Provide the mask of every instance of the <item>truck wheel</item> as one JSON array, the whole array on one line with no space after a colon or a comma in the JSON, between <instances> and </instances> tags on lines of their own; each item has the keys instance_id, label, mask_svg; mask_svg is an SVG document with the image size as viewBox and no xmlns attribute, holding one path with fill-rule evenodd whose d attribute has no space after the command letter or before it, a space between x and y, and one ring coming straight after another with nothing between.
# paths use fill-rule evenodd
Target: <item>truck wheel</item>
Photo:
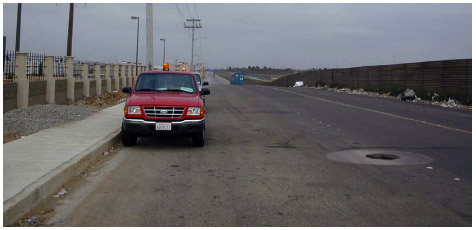
<instances>
[{"instance_id":1,"label":"truck wheel","mask_svg":"<svg viewBox=\"0 0 476 230\"><path fill-rule=\"evenodd\" d=\"M137 136L134 135L126 132L123 130L122 129L121 136L122 142L124 146L128 147L130 146L134 146L136 144L137 140Z\"/></svg>"},{"instance_id":2,"label":"truck wheel","mask_svg":"<svg viewBox=\"0 0 476 230\"><path fill-rule=\"evenodd\" d=\"M201 133L199 134L194 135L192 138L193 145L197 147L203 147L205 143L205 129L203 128Z\"/></svg>"}]
</instances>

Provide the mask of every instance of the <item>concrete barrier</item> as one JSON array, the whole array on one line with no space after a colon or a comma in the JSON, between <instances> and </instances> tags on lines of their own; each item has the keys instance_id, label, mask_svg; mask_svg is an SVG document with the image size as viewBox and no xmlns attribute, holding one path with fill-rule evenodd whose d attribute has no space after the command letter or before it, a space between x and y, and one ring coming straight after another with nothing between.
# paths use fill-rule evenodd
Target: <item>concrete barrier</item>
<instances>
[{"instance_id":1,"label":"concrete barrier","mask_svg":"<svg viewBox=\"0 0 476 230\"><path fill-rule=\"evenodd\" d=\"M89 96L92 97L96 96L96 80L90 80L89 83L90 84L89 87L90 85L89 90Z\"/></svg>"},{"instance_id":2,"label":"concrete barrier","mask_svg":"<svg viewBox=\"0 0 476 230\"><path fill-rule=\"evenodd\" d=\"M55 103L58 104L66 104L67 98L67 79L61 79L55 81Z\"/></svg>"},{"instance_id":3,"label":"concrete barrier","mask_svg":"<svg viewBox=\"0 0 476 230\"><path fill-rule=\"evenodd\" d=\"M106 87L107 89L106 83L107 85L107 81L106 79L102 79L101 82L102 82L101 85L101 94L105 94L106 92Z\"/></svg>"},{"instance_id":4,"label":"concrete barrier","mask_svg":"<svg viewBox=\"0 0 476 230\"><path fill-rule=\"evenodd\" d=\"M74 92L75 96L74 94L75 100L77 100L83 98L83 90L84 82L75 82L75 88Z\"/></svg>"},{"instance_id":5,"label":"concrete barrier","mask_svg":"<svg viewBox=\"0 0 476 230\"><path fill-rule=\"evenodd\" d=\"M41 104L46 104L46 91L47 83L46 79L41 81L33 81L29 82L29 97L28 104L29 106Z\"/></svg>"},{"instance_id":6,"label":"concrete barrier","mask_svg":"<svg viewBox=\"0 0 476 230\"><path fill-rule=\"evenodd\" d=\"M13 83L3 83L3 113L4 113L17 108L17 83L15 82L11 82Z\"/></svg>"},{"instance_id":7,"label":"concrete barrier","mask_svg":"<svg viewBox=\"0 0 476 230\"><path fill-rule=\"evenodd\" d=\"M113 78L111 80L111 91L117 91L116 86L116 80L117 79Z\"/></svg>"}]
</instances>

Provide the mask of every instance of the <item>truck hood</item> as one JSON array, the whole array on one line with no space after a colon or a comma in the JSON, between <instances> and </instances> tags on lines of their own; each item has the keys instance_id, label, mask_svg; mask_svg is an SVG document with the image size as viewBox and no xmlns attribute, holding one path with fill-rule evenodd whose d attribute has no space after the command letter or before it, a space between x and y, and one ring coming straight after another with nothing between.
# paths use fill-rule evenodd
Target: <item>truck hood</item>
<instances>
[{"instance_id":1,"label":"truck hood","mask_svg":"<svg viewBox=\"0 0 476 230\"><path fill-rule=\"evenodd\" d=\"M142 92L140 93L136 93L132 94L128 100L128 105L151 106L199 106L199 95L195 94L176 92L159 92L161 93L153 92Z\"/></svg>"}]
</instances>

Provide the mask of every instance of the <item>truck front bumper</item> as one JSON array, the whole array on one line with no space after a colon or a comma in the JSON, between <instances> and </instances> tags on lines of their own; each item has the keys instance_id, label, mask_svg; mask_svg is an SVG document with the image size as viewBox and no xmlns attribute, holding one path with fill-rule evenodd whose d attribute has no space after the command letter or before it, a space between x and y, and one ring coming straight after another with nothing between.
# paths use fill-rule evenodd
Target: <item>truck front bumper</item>
<instances>
[{"instance_id":1,"label":"truck front bumper","mask_svg":"<svg viewBox=\"0 0 476 230\"><path fill-rule=\"evenodd\" d=\"M143 136L166 135L178 135L189 136L197 134L200 134L205 127L205 118L201 119L186 120L180 121L149 121L141 119L130 119L123 117L122 129L126 132L138 136ZM156 131L156 122L167 122L171 123L172 130L168 131Z\"/></svg>"}]
</instances>

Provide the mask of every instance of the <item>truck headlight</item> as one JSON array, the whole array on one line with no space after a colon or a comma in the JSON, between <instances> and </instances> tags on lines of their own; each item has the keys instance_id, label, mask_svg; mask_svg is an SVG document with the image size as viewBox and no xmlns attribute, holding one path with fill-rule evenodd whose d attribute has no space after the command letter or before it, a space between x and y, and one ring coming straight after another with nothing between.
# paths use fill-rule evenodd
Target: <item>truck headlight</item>
<instances>
[{"instance_id":1,"label":"truck headlight","mask_svg":"<svg viewBox=\"0 0 476 230\"><path fill-rule=\"evenodd\" d=\"M141 113L140 106L128 106L127 109L127 114L129 114L140 115Z\"/></svg>"},{"instance_id":2,"label":"truck headlight","mask_svg":"<svg viewBox=\"0 0 476 230\"><path fill-rule=\"evenodd\" d=\"M201 115L201 108L199 107L189 107L187 113L187 115Z\"/></svg>"}]
</instances>

